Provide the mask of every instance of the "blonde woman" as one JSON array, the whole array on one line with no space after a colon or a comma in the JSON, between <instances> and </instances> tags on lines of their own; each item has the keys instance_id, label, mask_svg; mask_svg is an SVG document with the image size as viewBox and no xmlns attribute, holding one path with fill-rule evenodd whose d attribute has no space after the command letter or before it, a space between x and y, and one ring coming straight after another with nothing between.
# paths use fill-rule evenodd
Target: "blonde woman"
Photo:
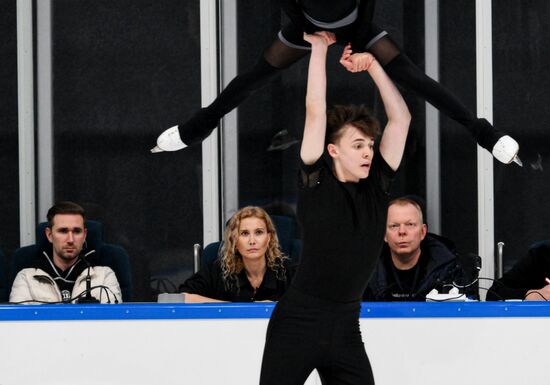
<instances>
[{"instance_id":1,"label":"blonde woman","mask_svg":"<svg viewBox=\"0 0 550 385\"><path fill-rule=\"evenodd\" d=\"M268 214L260 207L248 206L239 210L230 220L226 228L220 257L188 279L180 288L184 295L186 303L229 302L277 301L285 292L290 283L292 274L287 258L282 254L274 225Z\"/></svg>"}]
</instances>

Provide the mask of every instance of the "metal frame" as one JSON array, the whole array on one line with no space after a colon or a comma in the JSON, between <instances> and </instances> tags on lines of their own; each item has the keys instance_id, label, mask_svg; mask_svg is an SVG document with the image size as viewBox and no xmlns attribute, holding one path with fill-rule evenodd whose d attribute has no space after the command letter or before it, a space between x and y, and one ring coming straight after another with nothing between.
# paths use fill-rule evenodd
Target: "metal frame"
<instances>
[{"instance_id":1,"label":"metal frame","mask_svg":"<svg viewBox=\"0 0 550 385\"><path fill-rule=\"evenodd\" d=\"M221 223L224 224L239 208L238 160L239 162L238 145L238 109L236 109L226 115L222 121L221 139L222 179L221 194L222 192L222 214ZM224 89L238 73L238 51L237 40L238 36L237 19L237 2L234 0L221 0L220 14L221 24L221 84Z\"/></svg>"},{"instance_id":2,"label":"metal frame","mask_svg":"<svg viewBox=\"0 0 550 385\"><path fill-rule=\"evenodd\" d=\"M201 106L207 106L218 95L218 46L217 41L218 35L217 0L200 0L200 31L201 53ZM205 245L219 240L219 184L218 129L213 132L202 144L203 226L203 244Z\"/></svg>"},{"instance_id":3,"label":"metal frame","mask_svg":"<svg viewBox=\"0 0 550 385\"><path fill-rule=\"evenodd\" d=\"M52 20L51 16L52 8L52 4L51 0L42 0L36 2L37 17L37 97L38 119L37 141L38 173L38 212L39 218L45 218L48 209L52 206L54 201L53 152L53 94L52 89L53 85L52 48Z\"/></svg>"},{"instance_id":4,"label":"metal frame","mask_svg":"<svg viewBox=\"0 0 550 385\"><path fill-rule=\"evenodd\" d=\"M425 125L426 133L426 188L427 210L427 222L431 231L440 234L441 232L441 207L440 184L440 130L439 111L429 103L426 103L426 121ZM425 0L425 66L426 74L438 82L439 76L439 13L438 0Z\"/></svg>"},{"instance_id":5,"label":"metal frame","mask_svg":"<svg viewBox=\"0 0 550 385\"><path fill-rule=\"evenodd\" d=\"M493 160L492 155L478 145L477 149L478 171L478 236L479 254L482 258L482 268L479 275L488 278L494 278L494 194L493 171ZM492 2L485 0L476 0L476 62L477 92L477 108L478 116L485 117L488 121L493 122L493 94L492 59ZM486 293L482 293L483 299Z\"/></svg>"},{"instance_id":6,"label":"metal frame","mask_svg":"<svg viewBox=\"0 0 550 385\"><path fill-rule=\"evenodd\" d=\"M34 126L34 74L33 51L33 15L32 0L17 0L17 60L18 104L18 129L19 151L19 192L20 240L21 246L33 244L35 240L36 204L35 187L35 159Z\"/></svg>"}]
</instances>

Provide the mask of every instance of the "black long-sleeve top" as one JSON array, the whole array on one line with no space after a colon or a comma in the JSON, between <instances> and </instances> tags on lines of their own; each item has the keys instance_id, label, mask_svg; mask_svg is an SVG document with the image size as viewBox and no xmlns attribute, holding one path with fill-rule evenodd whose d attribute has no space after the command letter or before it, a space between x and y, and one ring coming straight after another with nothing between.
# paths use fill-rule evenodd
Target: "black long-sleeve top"
<instances>
[{"instance_id":1,"label":"black long-sleeve top","mask_svg":"<svg viewBox=\"0 0 550 385\"><path fill-rule=\"evenodd\" d=\"M228 287L223 279L220 260L216 259L189 278L180 286L179 291L187 293L196 294L210 298L224 301L235 302L250 302L267 300L274 301L278 301L286 291L292 280L295 268L285 261L284 266L284 273L275 274L276 272L268 268L265 273L263 280L259 288L255 290L250 283L244 269L237 277L236 285Z\"/></svg>"},{"instance_id":2,"label":"black long-sleeve top","mask_svg":"<svg viewBox=\"0 0 550 385\"><path fill-rule=\"evenodd\" d=\"M545 278L550 278L550 241L541 241L531 247L526 256L521 259L507 272L500 279L496 280L487 293L487 300L491 301L507 299L524 299L527 291L539 289L547 285ZM544 300L541 296L540 300Z\"/></svg>"},{"instance_id":3,"label":"black long-sleeve top","mask_svg":"<svg viewBox=\"0 0 550 385\"><path fill-rule=\"evenodd\" d=\"M337 302L347 302L360 301L369 279L376 265L383 243L391 182L395 173L379 153L375 153L369 177L356 183L341 183L332 172L332 160L326 152L314 165L302 165L297 212L303 233L303 245L300 264L292 285L301 292L315 297Z\"/></svg>"}]
</instances>

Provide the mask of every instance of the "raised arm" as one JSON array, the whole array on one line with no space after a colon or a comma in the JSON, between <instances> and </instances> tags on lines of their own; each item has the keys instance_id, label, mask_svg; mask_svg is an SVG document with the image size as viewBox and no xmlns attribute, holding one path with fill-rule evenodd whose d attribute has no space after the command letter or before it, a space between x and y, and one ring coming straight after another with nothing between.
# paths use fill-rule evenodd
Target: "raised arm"
<instances>
[{"instance_id":1,"label":"raised arm","mask_svg":"<svg viewBox=\"0 0 550 385\"><path fill-rule=\"evenodd\" d=\"M340 62L344 67L353 72L367 71L376 85L380 93L388 120L387 124L383 132L380 144L380 153L388 165L394 170L398 168L403 155L411 117L407 106L396 86L386 73L383 68L373 55L367 52L356 54L353 61L349 60L350 48L348 45L345 49Z\"/></svg>"},{"instance_id":2,"label":"raised arm","mask_svg":"<svg viewBox=\"0 0 550 385\"><path fill-rule=\"evenodd\" d=\"M329 45L333 44L336 40L334 34L327 32L317 32L310 35L304 33L304 39L310 43L312 47L308 72L306 103L306 114L304 131L300 154L302 161L306 164L314 164L321 156L324 149L326 126L326 58Z\"/></svg>"}]
</instances>

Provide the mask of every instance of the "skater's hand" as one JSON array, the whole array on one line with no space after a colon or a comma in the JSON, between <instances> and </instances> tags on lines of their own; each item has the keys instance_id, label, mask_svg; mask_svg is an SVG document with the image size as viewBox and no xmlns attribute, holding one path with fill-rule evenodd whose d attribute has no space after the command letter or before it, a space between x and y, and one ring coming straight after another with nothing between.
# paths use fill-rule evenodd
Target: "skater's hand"
<instances>
[{"instance_id":1,"label":"skater's hand","mask_svg":"<svg viewBox=\"0 0 550 385\"><path fill-rule=\"evenodd\" d=\"M312 46L321 46L328 47L336 42L336 37L334 33L325 31L321 31L310 34L304 33L303 37L305 41L309 42Z\"/></svg>"},{"instance_id":2,"label":"skater's hand","mask_svg":"<svg viewBox=\"0 0 550 385\"><path fill-rule=\"evenodd\" d=\"M368 71L371 67L376 61L375 57L371 53L365 52L357 53L353 53L350 44L345 46L340 59L340 64L345 67L348 71L353 72L359 72Z\"/></svg>"},{"instance_id":3,"label":"skater's hand","mask_svg":"<svg viewBox=\"0 0 550 385\"><path fill-rule=\"evenodd\" d=\"M344 63L346 63L349 61L350 57L352 54L353 53L351 44L349 42L344 48L340 59L340 63L345 66Z\"/></svg>"},{"instance_id":4,"label":"skater's hand","mask_svg":"<svg viewBox=\"0 0 550 385\"><path fill-rule=\"evenodd\" d=\"M547 285L539 289L535 290L530 290L526 293L525 300L528 301L539 301L550 300L550 284L547 284Z\"/></svg>"}]
</instances>

